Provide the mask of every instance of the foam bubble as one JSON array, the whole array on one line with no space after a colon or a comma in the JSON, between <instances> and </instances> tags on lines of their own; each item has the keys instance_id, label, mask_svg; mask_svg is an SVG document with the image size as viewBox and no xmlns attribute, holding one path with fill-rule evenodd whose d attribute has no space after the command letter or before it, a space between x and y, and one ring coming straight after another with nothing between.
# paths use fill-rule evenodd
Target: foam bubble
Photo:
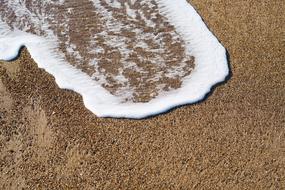
<instances>
[{"instance_id":1,"label":"foam bubble","mask_svg":"<svg viewBox=\"0 0 285 190\"><path fill-rule=\"evenodd\" d=\"M20 47L26 46L32 57L40 68L44 69L55 77L56 81L60 88L70 89L82 95L85 106L99 117L142 118L161 113L177 106L196 102L202 99L210 91L212 86L224 80L229 73L229 69L227 63L226 52L224 48L206 26L199 15L191 5L184 0L176 0L175 3L171 0L156 0L160 13L172 24L182 40L185 42L185 48L186 54L195 57L195 67L191 74L183 78L183 82L180 88L168 91L162 91L154 98L147 102L136 102L124 101L124 97L119 95L117 96L112 94L104 88L102 86L99 81L93 80L92 77L73 66L67 61L64 54L58 51L60 45L56 36L49 29L48 25L44 26L47 32L45 36L40 36L27 32L31 27L27 25L21 30L12 29L0 18L0 59L5 60L10 60L16 57ZM70 45L68 52L76 55L78 60L82 59L78 52L75 51L76 45ZM119 1L106 1L116 8L121 8ZM37 24L44 22L45 18L41 20L31 14L31 18ZM128 11L129 17L134 18L137 14L128 7ZM119 81L125 81L124 75L120 75L113 77ZM113 44L121 40L119 39L110 39L109 43ZM126 63L124 67L131 67L137 69L130 63ZM136 45L147 48L147 44L139 43ZM129 96L127 91L122 91L122 94ZM167 75L174 75L171 70ZM92 0L95 4L99 2L98 0ZM96 60L93 60L92 64L96 65ZM149 19L148 24L154 25ZM121 43L120 47L124 47L124 42ZM59 2L64 5L64 0ZM156 62L162 62L158 58ZM104 77L98 76L104 81ZM112 22L109 27L113 27Z\"/></svg>"}]
</instances>

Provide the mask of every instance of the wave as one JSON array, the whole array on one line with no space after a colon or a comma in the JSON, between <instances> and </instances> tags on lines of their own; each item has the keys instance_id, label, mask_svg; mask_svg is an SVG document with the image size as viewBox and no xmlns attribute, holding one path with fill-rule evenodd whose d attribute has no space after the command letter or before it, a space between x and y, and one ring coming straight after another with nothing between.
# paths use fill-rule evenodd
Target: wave
<instances>
[{"instance_id":1,"label":"wave","mask_svg":"<svg viewBox=\"0 0 285 190\"><path fill-rule=\"evenodd\" d=\"M129 1L117 0L83 0L79 2L74 0L63 0L59 1L49 0L3 0L0 6L0 59L11 60L17 56L20 47L25 46L39 67L44 69L55 77L56 81L60 88L70 89L82 95L85 106L99 117L142 118L161 113L177 106L196 102L204 98L214 84L224 81L229 72L225 49L209 30L193 7L186 0L178 0L174 2L170 0L133 0Z\"/></svg>"}]
</instances>

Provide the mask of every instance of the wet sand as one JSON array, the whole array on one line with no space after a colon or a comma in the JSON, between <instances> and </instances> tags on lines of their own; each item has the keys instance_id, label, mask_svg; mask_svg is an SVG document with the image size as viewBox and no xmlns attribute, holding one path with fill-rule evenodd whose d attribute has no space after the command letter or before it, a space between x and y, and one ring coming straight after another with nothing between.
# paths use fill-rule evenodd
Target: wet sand
<instances>
[{"instance_id":1,"label":"wet sand","mask_svg":"<svg viewBox=\"0 0 285 190\"><path fill-rule=\"evenodd\" d=\"M172 189L285 189L285 83L284 23L285 15L281 13L285 8L285 3L278 0L258 2L253 0L245 1L204 1L192 0L193 4L229 52L232 77L227 83L217 87L206 101L193 105L181 107L163 115L143 120L127 120L98 118L84 107L80 94L58 88L53 77L37 67L26 50L22 51L19 59L12 63L0 63L0 189Z\"/></svg>"},{"instance_id":2,"label":"wet sand","mask_svg":"<svg viewBox=\"0 0 285 190\"><path fill-rule=\"evenodd\" d=\"M63 4L56 1L50 1L44 4L40 1L36 0L31 0L20 3L10 4L8 0L4 0L0 5L1 19L12 29L16 28L27 32L33 34L47 38L55 39L59 47L57 48L53 47L53 52L50 56L59 56L63 55L67 63L82 71L108 92L120 99L120 103L127 102L148 102L161 94L161 93L180 88L183 80L190 76L196 64L195 57L186 49L186 44L177 33L175 29L159 11L158 4L153 0L138 1L82 0L65 0ZM19 12L17 9L28 10ZM114 6L116 1L118 6ZM45 27L46 23L49 27Z\"/></svg>"}]
</instances>

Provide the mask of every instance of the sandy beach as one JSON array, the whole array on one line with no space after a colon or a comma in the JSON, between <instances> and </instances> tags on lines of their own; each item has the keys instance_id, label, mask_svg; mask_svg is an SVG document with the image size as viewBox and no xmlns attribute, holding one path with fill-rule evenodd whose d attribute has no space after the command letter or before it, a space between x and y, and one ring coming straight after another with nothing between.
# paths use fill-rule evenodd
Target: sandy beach
<instances>
[{"instance_id":1,"label":"sandy beach","mask_svg":"<svg viewBox=\"0 0 285 190\"><path fill-rule=\"evenodd\" d=\"M192 4L228 51L232 76L227 82L216 87L206 100L197 104L184 106L152 118L141 120L98 118L84 107L81 96L71 91L58 88L53 77L36 66L26 49L22 50L19 59L8 63L0 62L0 189L285 189L285 88L284 15L285 3L279 0L264 1L242 0L231 1L221 0L216 1L200 0L192 0Z\"/></svg>"}]
</instances>

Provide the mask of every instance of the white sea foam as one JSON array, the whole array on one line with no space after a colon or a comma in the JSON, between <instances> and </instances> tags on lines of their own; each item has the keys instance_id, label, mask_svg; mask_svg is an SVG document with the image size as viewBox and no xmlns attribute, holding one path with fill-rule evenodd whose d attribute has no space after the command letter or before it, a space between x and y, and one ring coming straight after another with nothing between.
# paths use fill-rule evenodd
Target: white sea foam
<instances>
[{"instance_id":1,"label":"white sea foam","mask_svg":"<svg viewBox=\"0 0 285 190\"><path fill-rule=\"evenodd\" d=\"M173 26L184 41L186 45L186 53L195 57L195 67L191 74L183 79L182 87L178 89L160 93L157 97L145 103L124 102L121 96L116 96L111 94L99 84L106 79L100 75L101 80L97 81L93 80L90 76L70 65L65 59L63 54L57 51L59 45L56 37L51 30L43 37L41 37L25 32L29 26L25 26L22 30L12 30L5 22L0 20L0 59L5 60L11 60L17 56L20 47L25 46L39 67L44 69L55 77L56 81L60 88L70 89L82 95L85 106L99 117L113 117L136 118L142 118L164 112L174 107L199 101L210 91L212 86L223 81L230 71L227 64L226 52L224 48L206 26L199 15L191 5L184 0L167 0L156 0L162 15L166 17ZM77 59L81 59L80 54L75 52L76 46L71 44L67 52L76 54ZM116 8L120 8L121 4L116 1L106 1ZM136 13L127 6L129 17L135 17ZM120 41L120 39L113 39L109 36L111 45L116 45L115 43ZM32 19L36 20L35 23L45 23L31 14ZM120 75L114 77L120 81L125 81L124 76ZM126 63L124 67L136 67L131 63ZM113 21L106 19L109 23L108 27L113 27ZM169 75L180 74L176 71L169 71ZM141 43L136 45L147 48L146 44ZM123 41L119 46L125 50ZM99 2L98 0L92 0L95 4ZM92 62L96 67L96 59ZM28 11L21 8L19 12L23 11ZM159 58L155 62L162 62ZM106 17L111 13L106 12ZM58 1L62 4L65 1ZM152 25L151 21L147 21ZM127 93L123 90L122 93Z\"/></svg>"}]
</instances>

